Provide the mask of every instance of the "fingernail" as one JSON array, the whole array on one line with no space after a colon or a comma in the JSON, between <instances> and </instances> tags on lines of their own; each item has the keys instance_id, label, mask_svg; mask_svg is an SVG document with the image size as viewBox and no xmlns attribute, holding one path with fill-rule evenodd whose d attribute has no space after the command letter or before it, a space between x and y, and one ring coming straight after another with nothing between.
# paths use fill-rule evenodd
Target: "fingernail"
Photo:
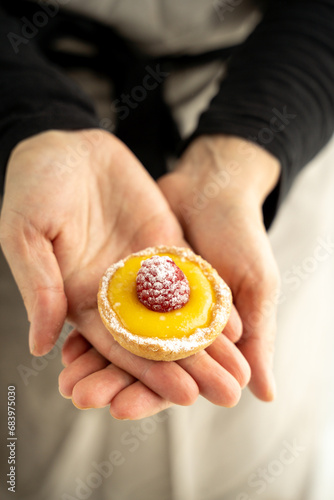
<instances>
[{"instance_id":1,"label":"fingernail","mask_svg":"<svg viewBox=\"0 0 334 500\"><path fill-rule=\"evenodd\" d=\"M71 396L65 396L61 391L59 387L58 386L58 390L61 396L65 399L71 399Z\"/></svg>"},{"instance_id":2,"label":"fingernail","mask_svg":"<svg viewBox=\"0 0 334 500\"><path fill-rule=\"evenodd\" d=\"M72 403L77 409L82 410L86 410L93 409L93 407L84 407L80 406L73 401L73 400L72 398Z\"/></svg>"}]
</instances>

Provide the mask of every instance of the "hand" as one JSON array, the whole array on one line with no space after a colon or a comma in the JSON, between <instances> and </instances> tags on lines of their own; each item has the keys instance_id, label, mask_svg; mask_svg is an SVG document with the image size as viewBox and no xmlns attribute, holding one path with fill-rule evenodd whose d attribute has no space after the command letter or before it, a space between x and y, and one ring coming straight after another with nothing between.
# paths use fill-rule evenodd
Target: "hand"
<instances>
[{"instance_id":1,"label":"hand","mask_svg":"<svg viewBox=\"0 0 334 500\"><path fill-rule=\"evenodd\" d=\"M276 264L262 220L262 205L265 198L277 183L279 174L279 164L276 159L256 145L235 137L220 136L198 137L187 149L173 173L168 174L159 180L159 185L183 227L186 239L193 249L212 264L231 288L234 299L234 303L242 321L243 333L238 346L250 364L252 374L250 384L250 388L257 397L267 402L274 398L275 387L272 369L274 342L276 323L276 305L279 277Z\"/></svg>"},{"instance_id":2,"label":"hand","mask_svg":"<svg viewBox=\"0 0 334 500\"><path fill-rule=\"evenodd\" d=\"M160 240L183 242L182 231L156 186L141 165L126 147L112 135L98 130L81 132L46 132L22 142L14 150L9 161L1 221L2 246L23 297L31 324L30 333L31 352L40 356L51 349L63 325L66 315L75 325L96 303L97 282L109 264L133 251Z\"/></svg>"},{"instance_id":3,"label":"hand","mask_svg":"<svg viewBox=\"0 0 334 500\"><path fill-rule=\"evenodd\" d=\"M78 408L100 408L109 405L111 415L120 419L137 419L152 415L167 408L174 403L167 398L163 398L125 371L121 369L98 352L78 331L74 330L65 341L62 352L62 360L65 367L61 379L61 387ZM222 406L230 407L236 405L240 397L240 389L246 386L249 380L250 372L248 365L238 349L223 333L216 340L210 347L210 355L205 351L180 361L167 363L161 362L150 362L151 377L163 376L167 365L177 364L191 376L197 385L197 392L192 392L186 396L175 394L174 399L179 398L179 404L185 405L194 403L199 390L201 395L213 403ZM184 376L181 380L179 371L178 378L170 380L176 384L176 390L183 390ZM193 389L188 382L186 390ZM147 365L147 360L142 360L143 366Z\"/></svg>"},{"instance_id":4,"label":"hand","mask_svg":"<svg viewBox=\"0 0 334 500\"><path fill-rule=\"evenodd\" d=\"M100 382L109 395L105 405L115 399L113 410L115 416L136 418L155 413L170 403L192 404L200 392L209 399L228 406L235 404L240 396L240 385L247 383L249 375L248 365L233 344L229 353L221 355L218 341L216 358L205 354L179 363L157 363L134 356L117 344L103 326L97 311L96 300L99 279L109 265L130 253L151 245L164 244L185 245L181 228L160 191L140 163L122 143L109 133L95 130L76 132L45 132L22 142L14 150L9 161L1 221L1 237L3 249L23 297L31 325L29 334L31 350L35 355L43 355L53 347L66 318L76 327L68 342L82 334L91 349L63 371L60 377L60 388L65 396L72 396L78 406L97 406L101 405L100 395L89 389L90 375L98 376ZM108 374L104 369L109 365Z\"/></svg>"}]
</instances>

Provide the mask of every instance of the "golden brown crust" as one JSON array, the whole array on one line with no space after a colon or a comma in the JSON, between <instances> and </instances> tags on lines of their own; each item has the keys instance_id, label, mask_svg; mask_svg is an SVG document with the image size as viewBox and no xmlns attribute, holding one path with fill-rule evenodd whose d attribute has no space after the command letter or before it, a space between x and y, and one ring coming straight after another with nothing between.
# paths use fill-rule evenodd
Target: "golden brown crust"
<instances>
[{"instance_id":1,"label":"golden brown crust","mask_svg":"<svg viewBox=\"0 0 334 500\"><path fill-rule=\"evenodd\" d=\"M171 361L187 357L209 346L222 331L228 320L232 305L232 296L229 288L211 265L199 256L193 253L189 248L158 246L149 248L131 255L108 268L100 282L98 297L98 306L101 318L105 326L119 344L136 355L149 359ZM124 264L131 256L149 256L160 253L170 253L189 260L196 263L210 282L215 292L216 300L212 310L212 320L209 326L202 328L198 328L190 337L164 339L140 336L131 333L123 326L108 299L108 289L109 283L116 270Z\"/></svg>"}]
</instances>

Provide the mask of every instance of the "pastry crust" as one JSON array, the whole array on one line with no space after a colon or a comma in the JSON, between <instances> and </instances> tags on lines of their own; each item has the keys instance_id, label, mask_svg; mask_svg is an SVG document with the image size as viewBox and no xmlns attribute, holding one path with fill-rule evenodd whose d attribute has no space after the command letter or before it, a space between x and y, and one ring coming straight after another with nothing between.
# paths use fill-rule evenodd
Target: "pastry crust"
<instances>
[{"instance_id":1,"label":"pastry crust","mask_svg":"<svg viewBox=\"0 0 334 500\"><path fill-rule=\"evenodd\" d=\"M171 246L148 247L142 251L133 254L109 267L100 281L98 296L98 306L101 318L105 326L119 344L136 355L149 359L156 360L172 361L187 357L209 346L222 331L228 320L232 305L232 295L230 289L211 265L199 256L193 253L190 249ZM132 333L124 327L108 298L108 291L109 283L117 269L123 266L126 261L133 256L148 257L160 253L169 253L196 263L210 282L215 293L215 301L212 307L212 319L210 324L206 327L196 329L194 333L187 337L163 339L155 337L140 336Z\"/></svg>"}]
</instances>

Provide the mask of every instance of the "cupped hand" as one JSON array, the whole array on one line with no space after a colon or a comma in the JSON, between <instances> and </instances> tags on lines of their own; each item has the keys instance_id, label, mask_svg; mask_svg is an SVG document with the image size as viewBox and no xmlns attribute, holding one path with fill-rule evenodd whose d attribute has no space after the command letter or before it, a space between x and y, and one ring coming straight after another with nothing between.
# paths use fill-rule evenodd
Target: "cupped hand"
<instances>
[{"instance_id":1,"label":"cupped hand","mask_svg":"<svg viewBox=\"0 0 334 500\"><path fill-rule=\"evenodd\" d=\"M130 252L160 241L183 243L182 231L156 186L139 162L123 144L110 134L99 130L76 132L45 132L20 143L14 150L9 161L1 220L1 237L3 249L23 297L31 324L30 335L31 351L38 356L44 354L53 346L67 315L74 324L81 321L96 304L97 281L109 265Z\"/></svg>"},{"instance_id":2,"label":"cupped hand","mask_svg":"<svg viewBox=\"0 0 334 500\"><path fill-rule=\"evenodd\" d=\"M249 367L237 349L232 343L224 350L220 339L209 355L207 351L177 363L154 362L137 357L123 349L105 329L98 315L96 300L99 279L109 265L132 252L157 244L185 245L180 226L159 189L136 158L122 143L109 133L96 130L74 132L48 131L21 142L14 150L9 161L1 220L1 238L3 249L23 297L31 325L29 334L31 350L35 355L43 355L51 349L57 339L66 318L74 325L74 331L63 349L77 338L82 338L90 347L89 352L81 353L60 375L60 390L67 397L74 395L74 402L79 406L101 406L101 391L105 394L103 404L115 403L110 411L121 418L139 418L158 411L170 403L192 404L200 393L218 404L235 405L240 396L240 387L248 383ZM91 376L99 381L100 393L95 392ZM238 337L236 322L229 335Z\"/></svg>"},{"instance_id":3,"label":"cupped hand","mask_svg":"<svg viewBox=\"0 0 334 500\"><path fill-rule=\"evenodd\" d=\"M159 185L183 227L185 236L192 248L212 264L231 288L234 299L234 303L242 321L243 331L241 338L237 345L250 364L252 374L250 384L250 388L257 397L265 401L273 400L275 390L275 384L272 371L279 275L262 219L262 204L265 198L278 181L279 173L279 165L276 159L256 145L235 137L213 136L202 136L194 141L185 152L173 173L168 174L159 180ZM211 347L207 351L210 355Z\"/></svg>"}]
</instances>

